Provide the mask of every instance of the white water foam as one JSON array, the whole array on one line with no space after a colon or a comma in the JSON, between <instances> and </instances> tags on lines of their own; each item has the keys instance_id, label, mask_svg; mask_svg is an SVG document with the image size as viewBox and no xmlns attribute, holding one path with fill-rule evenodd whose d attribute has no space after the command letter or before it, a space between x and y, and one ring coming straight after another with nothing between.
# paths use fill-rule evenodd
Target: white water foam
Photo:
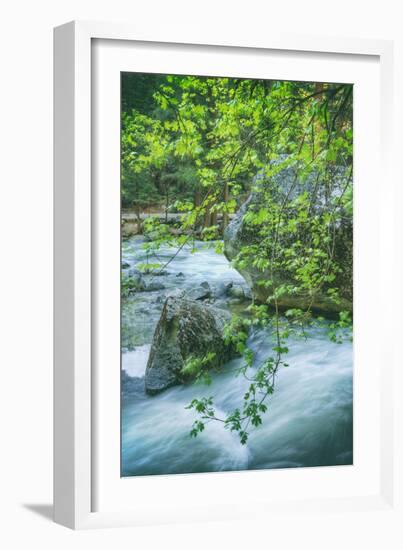
<instances>
[{"instance_id":1,"label":"white water foam","mask_svg":"<svg viewBox=\"0 0 403 550\"><path fill-rule=\"evenodd\" d=\"M136 347L135 349L122 354L122 367L126 372L129 376L133 377L140 378L144 376L151 346L150 344L146 344Z\"/></svg>"}]
</instances>

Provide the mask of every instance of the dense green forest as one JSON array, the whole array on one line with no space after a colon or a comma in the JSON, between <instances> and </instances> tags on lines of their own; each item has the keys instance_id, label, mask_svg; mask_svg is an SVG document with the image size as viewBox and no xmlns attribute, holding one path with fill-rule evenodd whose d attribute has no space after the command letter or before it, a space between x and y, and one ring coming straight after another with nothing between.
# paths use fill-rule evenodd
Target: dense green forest
<instances>
[{"instance_id":1,"label":"dense green forest","mask_svg":"<svg viewBox=\"0 0 403 550\"><path fill-rule=\"evenodd\" d=\"M194 208L195 219L204 215L203 226L216 225L218 213L223 214L223 225L250 188L254 176L258 174L269 177L275 163L276 172L283 166L298 162L301 179L311 172L326 175L334 165L351 166L352 150L352 86L344 85L233 79L151 75L122 73L122 206L140 211L150 206L157 206L165 212ZM344 202L351 201L351 188L345 191Z\"/></svg>"},{"instance_id":2,"label":"dense green forest","mask_svg":"<svg viewBox=\"0 0 403 550\"><path fill-rule=\"evenodd\" d=\"M228 78L122 73L121 152L121 171L122 223L127 226L131 214L131 232L147 236L144 248L150 256L138 269L158 276L170 263L158 261L158 248L172 246L172 257L184 247L192 247L196 240L210 243L230 260L252 288L252 300L243 313L232 317L225 327L225 342L245 359L240 373L250 381L249 389L240 399L240 405L223 417L216 413L213 396L193 400L189 406L199 415L190 432L196 438L208 423L216 421L238 434L241 443L245 444L252 428L260 425L280 367L287 367L288 337L296 333L306 336L309 326L325 322L330 339L338 343L352 325L353 112L353 86L345 84L257 80ZM271 326L274 341L271 353L257 365L247 341L250 328L259 326ZM190 356L178 378L209 381L213 356ZM128 296L139 290L134 277L125 275L122 281L122 296Z\"/></svg>"}]
</instances>

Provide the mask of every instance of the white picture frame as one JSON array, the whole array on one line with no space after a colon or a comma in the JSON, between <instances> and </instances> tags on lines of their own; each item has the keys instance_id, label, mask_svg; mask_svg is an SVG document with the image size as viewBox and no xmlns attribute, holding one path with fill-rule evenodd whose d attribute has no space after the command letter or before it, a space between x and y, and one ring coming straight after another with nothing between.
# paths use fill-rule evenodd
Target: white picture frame
<instances>
[{"instance_id":1,"label":"white picture frame","mask_svg":"<svg viewBox=\"0 0 403 550\"><path fill-rule=\"evenodd\" d=\"M202 59L207 51L210 61L228 63L227 55L238 54L249 60L256 56L272 55L273 63L280 54L284 66L290 58L315 60L319 55L322 68L354 59L373 65L362 85L368 85L371 78L377 78L371 101L379 103L379 125L374 127L379 140L365 141L365 136L354 145L364 170L359 173L374 182L369 196L359 191L357 200L368 207L372 221L367 221L362 207L361 235L368 230L378 246L371 248L363 246L361 274L367 261L384 265L359 283L365 299L375 286L373 310L390 307L383 289L397 288L392 267L397 246L392 214L395 208L392 159L393 83L393 43L383 41L272 34L251 40L238 37L223 40L206 33L198 40L183 33L163 36L154 36L131 26L105 23L72 22L55 29L55 362L54 378L54 491L55 521L72 528L83 528L233 518L241 517L241 500L248 496L251 511L245 514L254 517L270 513L298 513L309 506L312 514L342 510L401 512L395 507L398 491L394 421L398 411L394 398L394 379L397 359L392 346L388 346L388 326L376 327L368 322L361 336L360 350L364 350L365 343L379 338L379 344L362 356L370 367L367 382L364 376L354 377L362 392L363 412L370 414L369 400L376 399L376 415L368 417L377 429L357 442L375 459L362 462L362 467L350 473L317 469L316 473L285 471L271 476L271 483L286 492L286 497L263 498L257 489L268 479L251 472L183 476L162 476L138 478L136 488L123 487L116 470L117 415L116 391L111 397L110 422L105 422L105 392L111 392L117 380L100 376L97 362L99 327L116 309L112 302L104 303L105 288L112 288L116 271L106 281L96 281L96 273L101 264L96 241L101 228L99 220L109 208L116 208L116 188L112 195L98 195L96 179L101 171L95 154L98 146L111 148L109 163L101 167L116 178L116 132L119 128L119 120L102 119L97 111L101 102L96 94L97 64L101 56L97 47L105 41L114 45L114 54L103 56L105 90L111 73L124 69L117 63L132 46L144 72L153 61L150 51L157 50L159 59L150 72L174 72L189 62L164 58L163 51L186 53ZM201 492L206 485L229 497L213 506L206 498L197 505L181 505L189 490ZM378 194L375 173L365 172L365 157L370 152L374 170L381 165L384 176L382 196ZM119 255L115 240L110 239L105 254ZM114 141L101 141L112 124ZM160 495L160 506L153 505L153 497ZM357 314L364 327L366 312ZM147 505L143 499L148 491L152 495ZM133 50L125 67L130 70ZM357 485L356 471L363 472ZM104 94L102 110L109 100ZM109 228L116 238L116 225ZM317 491L306 490L316 484ZM203 74L201 65L195 74ZM98 460L98 453L107 459ZM105 441L114 442L107 448Z\"/></svg>"}]
</instances>

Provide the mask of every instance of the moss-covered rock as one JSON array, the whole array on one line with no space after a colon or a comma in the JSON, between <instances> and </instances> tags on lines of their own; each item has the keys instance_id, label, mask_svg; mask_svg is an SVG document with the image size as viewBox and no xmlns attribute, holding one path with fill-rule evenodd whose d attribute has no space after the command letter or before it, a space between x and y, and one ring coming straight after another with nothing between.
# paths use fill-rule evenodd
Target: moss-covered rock
<instances>
[{"instance_id":1,"label":"moss-covered rock","mask_svg":"<svg viewBox=\"0 0 403 550\"><path fill-rule=\"evenodd\" d=\"M147 393L156 394L172 386L193 380L200 373L200 368L207 370L220 367L235 355L233 347L224 341L224 327L231 315L225 311L188 298L183 295L167 297L158 324L155 331L145 374L145 388Z\"/></svg>"}]
</instances>

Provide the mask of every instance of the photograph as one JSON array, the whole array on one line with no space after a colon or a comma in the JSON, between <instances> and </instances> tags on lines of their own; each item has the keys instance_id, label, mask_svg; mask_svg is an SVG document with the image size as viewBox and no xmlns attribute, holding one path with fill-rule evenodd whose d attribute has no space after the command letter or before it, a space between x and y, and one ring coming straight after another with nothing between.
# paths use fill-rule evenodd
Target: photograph
<instances>
[{"instance_id":1,"label":"photograph","mask_svg":"<svg viewBox=\"0 0 403 550\"><path fill-rule=\"evenodd\" d=\"M348 83L249 79L234 77L122 72L120 101L121 291L121 477L292 468L344 466L353 465L353 85Z\"/></svg>"}]
</instances>

